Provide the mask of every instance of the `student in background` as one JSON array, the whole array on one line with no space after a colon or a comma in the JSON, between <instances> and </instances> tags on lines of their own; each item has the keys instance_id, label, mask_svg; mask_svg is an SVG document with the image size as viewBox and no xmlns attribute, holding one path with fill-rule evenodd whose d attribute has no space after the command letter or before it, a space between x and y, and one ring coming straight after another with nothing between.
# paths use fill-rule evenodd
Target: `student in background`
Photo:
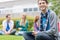
<instances>
[{"instance_id":1,"label":"student in background","mask_svg":"<svg viewBox=\"0 0 60 40\"><path fill-rule=\"evenodd\" d=\"M28 20L26 18L26 14L23 14L21 20L17 21L16 22L16 28L20 31L16 32L16 35L23 34L23 32L28 31Z\"/></svg>"},{"instance_id":2,"label":"student in background","mask_svg":"<svg viewBox=\"0 0 60 40\"><path fill-rule=\"evenodd\" d=\"M39 16L35 16L34 23L34 31L39 31Z\"/></svg>"},{"instance_id":3,"label":"student in background","mask_svg":"<svg viewBox=\"0 0 60 40\"><path fill-rule=\"evenodd\" d=\"M11 20L11 16L12 15L8 14L7 13L6 18L2 23L3 28L1 32L0 30L0 34L4 34L9 35L9 34L14 35L16 31L17 30L13 29L14 27L14 22L15 21Z\"/></svg>"}]
</instances>

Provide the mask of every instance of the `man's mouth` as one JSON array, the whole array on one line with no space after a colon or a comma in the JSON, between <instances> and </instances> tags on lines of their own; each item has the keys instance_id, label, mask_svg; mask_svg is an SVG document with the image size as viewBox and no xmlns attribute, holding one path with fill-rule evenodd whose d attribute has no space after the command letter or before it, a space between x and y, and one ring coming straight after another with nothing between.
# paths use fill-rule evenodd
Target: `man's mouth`
<instances>
[{"instance_id":1,"label":"man's mouth","mask_svg":"<svg viewBox=\"0 0 60 40\"><path fill-rule=\"evenodd\" d=\"M45 7L40 7L41 9L45 9Z\"/></svg>"}]
</instances>

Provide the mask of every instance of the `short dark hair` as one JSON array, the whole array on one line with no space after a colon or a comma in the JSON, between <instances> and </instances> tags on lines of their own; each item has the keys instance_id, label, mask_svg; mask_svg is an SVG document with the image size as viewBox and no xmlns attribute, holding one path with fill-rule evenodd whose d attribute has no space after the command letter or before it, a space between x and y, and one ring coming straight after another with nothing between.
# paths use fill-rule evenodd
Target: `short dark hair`
<instances>
[{"instance_id":1,"label":"short dark hair","mask_svg":"<svg viewBox=\"0 0 60 40\"><path fill-rule=\"evenodd\" d=\"M48 0L41 0L44 1L48 4ZM39 0L38 1L39 3Z\"/></svg>"},{"instance_id":2,"label":"short dark hair","mask_svg":"<svg viewBox=\"0 0 60 40\"><path fill-rule=\"evenodd\" d=\"M7 19L9 15L10 17L10 14L7 14L6 17Z\"/></svg>"}]
</instances>

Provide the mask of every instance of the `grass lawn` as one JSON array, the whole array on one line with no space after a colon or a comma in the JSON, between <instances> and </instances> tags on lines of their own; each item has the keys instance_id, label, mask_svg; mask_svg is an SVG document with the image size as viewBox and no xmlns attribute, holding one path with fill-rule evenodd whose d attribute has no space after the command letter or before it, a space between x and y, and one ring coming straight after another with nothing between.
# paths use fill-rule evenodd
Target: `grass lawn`
<instances>
[{"instance_id":1,"label":"grass lawn","mask_svg":"<svg viewBox=\"0 0 60 40\"><path fill-rule=\"evenodd\" d=\"M22 36L18 36L10 35L0 35L0 40L23 40L23 37Z\"/></svg>"}]
</instances>

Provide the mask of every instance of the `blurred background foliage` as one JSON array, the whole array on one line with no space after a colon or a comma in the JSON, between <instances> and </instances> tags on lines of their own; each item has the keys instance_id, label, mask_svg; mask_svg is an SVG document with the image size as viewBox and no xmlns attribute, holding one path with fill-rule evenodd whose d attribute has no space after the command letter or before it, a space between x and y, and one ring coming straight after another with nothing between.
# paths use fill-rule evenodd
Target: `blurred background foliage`
<instances>
[{"instance_id":1,"label":"blurred background foliage","mask_svg":"<svg viewBox=\"0 0 60 40\"><path fill-rule=\"evenodd\" d=\"M60 0L48 0L51 5L50 4L50 9L54 10L59 17L60 15Z\"/></svg>"}]
</instances>

